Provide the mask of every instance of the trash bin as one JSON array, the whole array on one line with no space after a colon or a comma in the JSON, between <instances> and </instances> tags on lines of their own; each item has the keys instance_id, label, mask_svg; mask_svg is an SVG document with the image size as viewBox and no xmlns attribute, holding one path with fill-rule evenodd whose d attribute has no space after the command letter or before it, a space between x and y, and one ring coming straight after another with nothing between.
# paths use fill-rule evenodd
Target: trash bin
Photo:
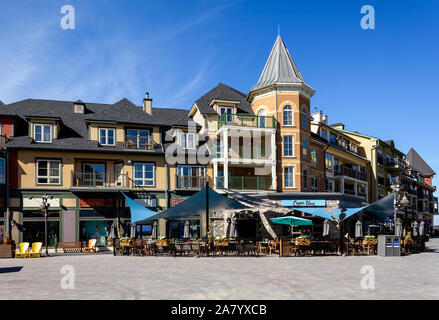
<instances>
[{"instance_id":1,"label":"trash bin","mask_svg":"<svg viewBox=\"0 0 439 320\"><path fill-rule=\"evenodd\" d=\"M399 236L389 235L379 235L378 237L377 252L379 256L401 256L401 243L400 238Z\"/></svg>"},{"instance_id":2,"label":"trash bin","mask_svg":"<svg viewBox=\"0 0 439 320\"><path fill-rule=\"evenodd\" d=\"M282 257L286 257L291 255L290 250L290 246L291 238L287 237L281 237L280 241L280 245L279 256Z\"/></svg>"}]
</instances>

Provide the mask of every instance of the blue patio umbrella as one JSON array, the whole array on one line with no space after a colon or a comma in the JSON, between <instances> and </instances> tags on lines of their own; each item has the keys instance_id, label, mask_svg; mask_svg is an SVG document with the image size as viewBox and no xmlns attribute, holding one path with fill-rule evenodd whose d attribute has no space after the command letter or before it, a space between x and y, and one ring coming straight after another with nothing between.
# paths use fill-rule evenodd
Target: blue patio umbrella
<instances>
[{"instance_id":1,"label":"blue patio umbrella","mask_svg":"<svg viewBox=\"0 0 439 320\"><path fill-rule=\"evenodd\" d=\"M292 226L294 225L297 226L312 225L312 221L307 219L300 218L293 216L284 216L286 217L271 218L271 221L276 224L282 224Z\"/></svg>"}]
</instances>

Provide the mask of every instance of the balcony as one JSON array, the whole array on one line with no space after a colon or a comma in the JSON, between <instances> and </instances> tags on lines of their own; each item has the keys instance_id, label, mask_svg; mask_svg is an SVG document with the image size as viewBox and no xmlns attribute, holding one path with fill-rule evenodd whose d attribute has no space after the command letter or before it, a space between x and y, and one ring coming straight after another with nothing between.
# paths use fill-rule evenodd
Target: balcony
<instances>
[{"instance_id":1,"label":"balcony","mask_svg":"<svg viewBox=\"0 0 439 320\"><path fill-rule=\"evenodd\" d=\"M218 122L218 129L225 125L230 126L250 127L261 128L267 128L272 129L276 128L276 124L274 116L262 116L243 114L224 114L219 117Z\"/></svg>"},{"instance_id":2,"label":"balcony","mask_svg":"<svg viewBox=\"0 0 439 320\"><path fill-rule=\"evenodd\" d=\"M345 166L334 166L334 175L337 176L345 176L364 181L367 181L367 176L366 174Z\"/></svg>"},{"instance_id":3,"label":"balcony","mask_svg":"<svg viewBox=\"0 0 439 320\"><path fill-rule=\"evenodd\" d=\"M206 185L206 176L181 176L177 175L176 178L176 189L183 190L198 190L202 188Z\"/></svg>"},{"instance_id":4,"label":"balcony","mask_svg":"<svg viewBox=\"0 0 439 320\"><path fill-rule=\"evenodd\" d=\"M353 153L358 154L358 149L357 145L350 143L346 140L340 139L335 138L337 139L330 139L329 143L334 146L338 148L340 148L346 151L352 152Z\"/></svg>"},{"instance_id":5,"label":"balcony","mask_svg":"<svg viewBox=\"0 0 439 320\"><path fill-rule=\"evenodd\" d=\"M154 150L154 142L152 138L152 136L134 136L126 135L125 138L125 149L146 150Z\"/></svg>"},{"instance_id":6,"label":"balcony","mask_svg":"<svg viewBox=\"0 0 439 320\"><path fill-rule=\"evenodd\" d=\"M405 162L398 158L394 158L396 159L386 159L385 163L385 167L389 170L405 170L406 166Z\"/></svg>"},{"instance_id":7,"label":"balcony","mask_svg":"<svg viewBox=\"0 0 439 320\"><path fill-rule=\"evenodd\" d=\"M272 187L272 178L263 176L246 177L242 176L229 176L229 184L227 188L237 190L270 190ZM224 177L219 175L216 179L216 188L220 189L224 189Z\"/></svg>"},{"instance_id":8,"label":"balcony","mask_svg":"<svg viewBox=\"0 0 439 320\"><path fill-rule=\"evenodd\" d=\"M115 176L114 174L102 173L92 173L76 172L72 172L72 181L71 188L74 189L129 189L129 179L127 174L122 174Z\"/></svg>"}]
</instances>

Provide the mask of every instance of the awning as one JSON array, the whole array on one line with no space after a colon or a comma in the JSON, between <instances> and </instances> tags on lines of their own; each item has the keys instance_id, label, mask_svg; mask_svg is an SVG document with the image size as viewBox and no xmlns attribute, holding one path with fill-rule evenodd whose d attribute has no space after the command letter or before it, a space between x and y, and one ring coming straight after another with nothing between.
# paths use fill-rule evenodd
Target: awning
<instances>
[{"instance_id":1,"label":"awning","mask_svg":"<svg viewBox=\"0 0 439 320\"><path fill-rule=\"evenodd\" d=\"M124 194L124 196L127 200L130 209L131 215L131 223L136 222L140 220L143 220L157 214L157 212L151 210L147 208L146 208L134 200L130 198Z\"/></svg>"},{"instance_id":2,"label":"awning","mask_svg":"<svg viewBox=\"0 0 439 320\"><path fill-rule=\"evenodd\" d=\"M293 226L294 225L295 226L312 225L312 221L307 219L300 218L292 216L284 216L286 217L281 217L273 218L269 219L274 223L277 224L281 224Z\"/></svg>"},{"instance_id":3,"label":"awning","mask_svg":"<svg viewBox=\"0 0 439 320\"><path fill-rule=\"evenodd\" d=\"M189 198L175 206L168 209L160 213L137 222L137 224L147 224L152 221L160 219L173 220L184 218L189 218L194 217L198 218L205 214L206 210L206 186L203 189L193 195ZM209 211L211 212L238 209L244 209L248 207L235 200L222 195L209 188Z\"/></svg>"},{"instance_id":4,"label":"awning","mask_svg":"<svg viewBox=\"0 0 439 320\"><path fill-rule=\"evenodd\" d=\"M393 193L369 205L357 208L349 208L345 209L344 213L346 214L344 220L361 211L364 211L364 213L374 215L379 221L383 222L388 218L394 215L394 195ZM291 209L335 221L335 220L339 220L342 209L322 208L308 208L296 207Z\"/></svg>"},{"instance_id":5,"label":"awning","mask_svg":"<svg viewBox=\"0 0 439 320\"><path fill-rule=\"evenodd\" d=\"M327 219L335 221L340 219L340 214L342 213L342 209L317 208L292 208L295 210L318 216ZM362 207L356 208L347 208L344 212L346 216L345 216L344 220L361 211L367 208L370 205Z\"/></svg>"}]
</instances>

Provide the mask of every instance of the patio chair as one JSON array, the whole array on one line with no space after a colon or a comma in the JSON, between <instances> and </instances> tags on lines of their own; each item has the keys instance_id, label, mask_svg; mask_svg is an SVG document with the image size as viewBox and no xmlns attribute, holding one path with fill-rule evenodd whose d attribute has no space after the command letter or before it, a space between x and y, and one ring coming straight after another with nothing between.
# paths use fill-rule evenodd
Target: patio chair
<instances>
[{"instance_id":1,"label":"patio chair","mask_svg":"<svg viewBox=\"0 0 439 320\"><path fill-rule=\"evenodd\" d=\"M21 242L23 243L19 243L18 249L15 250L15 258L19 257L23 257L26 258L28 254L29 243L27 242Z\"/></svg>"},{"instance_id":2,"label":"patio chair","mask_svg":"<svg viewBox=\"0 0 439 320\"><path fill-rule=\"evenodd\" d=\"M181 256L184 252L183 244L180 244L176 243L175 246L175 254L180 254Z\"/></svg>"},{"instance_id":3,"label":"patio chair","mask_svg":"<svg viewBox=\"0 0 439 320\"><path fill-rule=\"evenodd\" d=\"M140 255L145 255L145 250L144 243L142 239L136 239L135 243L134 252L135 254Z\"/></svg>"},{"instance_id":4,"label":"patio chair","mask_svg":"<svg viewBox=\"0 0 439 320\"><path fill-rule=\"evenodd\" d=\"M191 246L191 250L194 255L199 255L201 252L201 247L200 243L192 243Z\"/></svg>"},{"instance_id":5,"label":"patio chair","mask_svg":"<svg viewBox=\"0 0 439 320\"><path fill-rule=\"evenodd\" d=\"M31 258L37 257L41 257L41 254L42 242L34 242L36 243L32 243L32 248L30 252L28 253L28 257Z\"/></svg>"},{"instance_id":6,"label":"patio chair","mask_svg":"<svg viewBox=\"0 0 439 320\"><path fill-rule=\"evenodd\" d=\"M192 248L190 243L186 243L182 245L182 248L183 252L185 255L188 254L192 252Z\"/></svg>"},{"instance_id":7,"label":"patio chair","mask_svg":"<svg viewBox=\"0 0 439 320\"><path fill-rule=\"evenodd\" d=\"M87 245L84 246L83 251L84 252L96 252L97 250L96 244L97 240L95 239L90 239Z\"/></svg>"}]
</instances>

